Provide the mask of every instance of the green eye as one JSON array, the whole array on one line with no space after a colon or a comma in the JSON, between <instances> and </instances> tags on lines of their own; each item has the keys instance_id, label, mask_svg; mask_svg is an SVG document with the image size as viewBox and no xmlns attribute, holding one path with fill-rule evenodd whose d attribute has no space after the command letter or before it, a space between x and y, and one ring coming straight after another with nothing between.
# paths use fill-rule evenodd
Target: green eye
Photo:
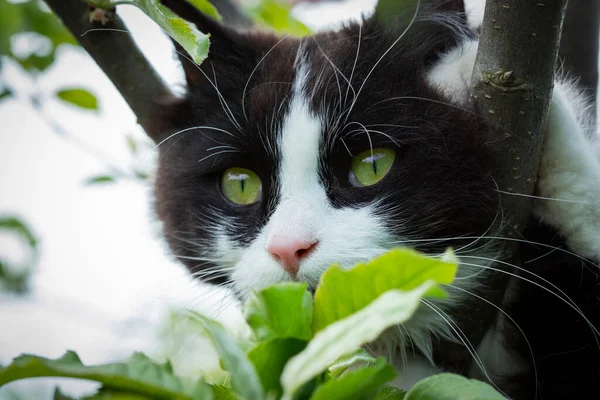
<instances>
[{"instance_id":1,"label":"green eye","mask_svg":"<svg viewBox=\"0 0 600 400\"><path fill-rule=\"evenodd\" d=\"M370 186L375 184L382 180L384 176L388 173L394 163L395 153L393 150L384 148L377 148L365 151L360 154L353 160L350 173L350 183L356 186Z\"/></svg>"},{"instance_id":2,"label":"green eye","mask_svg":"<svg viewBox=\"0 0 600 400\"><path fill-rule=\"evenodd\" d=\"M234 203L242 205L248 205L257 202L260 198L262 186L260 178L253 172L244 168L236 168L227 169L223 174L221 180L221 189L225 197Z\"/></svg>"}]
</instances>

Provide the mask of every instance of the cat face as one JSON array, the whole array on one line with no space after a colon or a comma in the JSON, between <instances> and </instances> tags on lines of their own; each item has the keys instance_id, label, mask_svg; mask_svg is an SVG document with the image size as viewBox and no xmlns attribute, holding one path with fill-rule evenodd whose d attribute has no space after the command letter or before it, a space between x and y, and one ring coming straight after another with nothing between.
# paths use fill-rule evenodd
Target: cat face
<instances>
[{"instance_id":1,"label":"cat face","mask_svg":"<svg viewBox=\"0 0 600 400\"><path fill-rule=\"evenodd\" d=\"M440 255L449 245L462 252L481 250L482 242L475 240L489 229L498 213L498 197L490 174L497 148L496 136L464 102L451 101L452 84L444 86L440 68L453 79L451 70L440 64L471 38L470 33L455 10L443 10L436 2L424 3L409 27L383 28L374 18L330 33L321 33L302 39L231 31L198 14L184 16L211 34L211 57L199 67L181 57L189 87L184 99L165 107L165 115L157 119L155 140L161 144L155 191L156 208L174 255L202 280L229 284L243 298L256 289L287 280L304 281L314 289L324 269L336 262L346 269L399 245ZM473 269L462 265L458 275L474 275ZM180 15L192 11L180 8Z\"/></svg>"}]
</instances>

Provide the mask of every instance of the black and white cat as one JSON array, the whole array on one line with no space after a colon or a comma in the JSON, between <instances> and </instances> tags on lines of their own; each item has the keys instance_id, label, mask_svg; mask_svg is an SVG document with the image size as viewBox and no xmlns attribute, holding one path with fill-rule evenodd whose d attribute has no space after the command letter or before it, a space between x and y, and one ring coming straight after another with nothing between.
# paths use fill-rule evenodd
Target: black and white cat
<instances>
[{"instance_id":1,"label":"black and white cat","mask_svg":"<svg viewBox=\"0 0 600 400\"><path fill-rule=\"evenodd\" d=\"M506 146L498 130L487 126L470 99L470 82L477 46L476 21L467 21L463 0L421 0L409 28L399 33L382 27L373 18L301 39L230 29L203 15L182 0L163 0L164 4L211 35L210 57L199 67L180 51L180 60L186 75L187 93L183 98L167 102L150 135L159 145L159 162L155 186L156 210L173 254L199 278L229 287L243 299L253 290L287 280L304 281L314 289L323 271L334 262L348 268L397 246L409 246L436 256L451 245L462 263L447 300L423 305L414 318L383 344L403 372L397 384L407 388L417 379L440 370L452 370L452 361L435 352L441 340L469 344L452 321L459 315L472 312L469 305L489 288L488 273L498 269L505 241L493 229L502 216L493 171ZM491 381L513 399L566 399L600 394L600 346L595 325L600 327L600 280L596 263L600 260L600 163L585 104L568 84L557 82L552 102L533 218L520 243L524 269L506 269L511 281L497 319L473 353L472 365L455 371Z\"/></svg>"}]
</instances>

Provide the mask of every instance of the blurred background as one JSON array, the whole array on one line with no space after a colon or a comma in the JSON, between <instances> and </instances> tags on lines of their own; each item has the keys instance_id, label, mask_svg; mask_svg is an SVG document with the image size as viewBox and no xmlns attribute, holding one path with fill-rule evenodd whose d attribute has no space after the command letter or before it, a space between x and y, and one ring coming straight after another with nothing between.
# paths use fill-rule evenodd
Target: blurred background
<instances>
[{"instance_id":1,"label":"blurred background","mask_svg":"<svg viewBox=\"0 0 600 400\"><path fill-rule=\"evenodd\" d=\"M177 304L199 308L234 324L241 317L223 293L189 280L184 270L170 258L152 213L150 181L155 160L154 144L146 137L126 103L100 69L39 0L0 0L0 365L5 365L22 352L55 358L69 349L77 350L84 363L100 363L123 359L135 350L150 352L157 346L156 326L168 305ZM288 2L249 0L240 2L248 13L279 30L301 33L319 29L372 11L376 0ZM176 62L170 41L151 20L133 6L120 6L118 12L131 30L139 46L168 84L176 91L181 90L183 76ZM52 383L37 380L16 383L0 389L0 399L50 398ZM68 382L65 387L76 392L86 384ZM103 31L91 31L86 35L101 35Z\"/></svg>"}]
</instances>

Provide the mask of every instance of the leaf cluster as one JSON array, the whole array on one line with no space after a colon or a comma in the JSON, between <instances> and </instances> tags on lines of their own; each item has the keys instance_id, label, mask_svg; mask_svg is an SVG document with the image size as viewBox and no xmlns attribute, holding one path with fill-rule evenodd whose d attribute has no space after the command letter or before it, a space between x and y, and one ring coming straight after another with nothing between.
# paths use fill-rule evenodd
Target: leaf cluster
<instances>
[{"instance_id":1,"label":"leaf cluster","mask_svg":"<svg viewBox=\"0 0 600 400\"><path fill-rule=\"evenodd\" d=\"M255 292L244 305L244 314L253 334L242 341L223 328L219 323L190 310L185 311L185 315L197 324L211 341L219 356L221 366L230 376L227 386L210 385L201 377L193 379L176 376L169 362L160 365L138 352L125 362L86 367L72 351L54 360L28 355L17 357L10 366L0 370L0 385L23 378L52 376L93 380L102 384L99 392L84 399L178 399L185 400L208 399L295 399L329 400L356 399L374 400L383 399L458 399L473 398L494 400L504 398L487 384L450 374L443 374L424 379L407 392L387 385L397 376L394 368L385 360L367 353L362 346L377 339L386 329L407 322L419 306L423 297L444 297L445 293L437 285L452 282L458 266L451 251L440 259L430 258L409 249L395 249L369 262L346 271L334 265L324 273L313 297L304 283L282 283ZM68 398L57 391L55 398Z\"/></svg>"},{"instance_id":2,"label":"leaf cluster","mask_svg":"<svg viewBox=\"0 0 600 400\"><path fill-rule=\"evenodd\" d=\"M38 74L47 70L55 61L57 52L60 46L65 45L78 46L77 42L56 16L50 12L43 2L36 0L28 0L20 2L13 2L6 0L0 0L0 72L3 63L7 59L15 62L28 74L35 80ZM85 88L69 88L57 89L54 94L55 98L70 105L83 109L97 111L99 107L97 98ZM5 82L4 87L0 87L0 100L10 98L14 93L14 89ZM40 108L41 94L35 94L31 100L34 108ZM18 45L20 37L25 39ZM25 42L28 46L22 46Z\"/></svg>"},{"instance_id":3,"label":"leaf cluster","mask_svg":"<svg viewBox=\"0 0 600 400\"><path fill-rule=\"evenodd\" d=\"M73 37L53 14L41 2L32 0L16 3L5 0L0 0L0 55L8 56L16 61L27 71L37 70L42 71L49 67L54 61L58 46L62 44L69 44L76 45L77 43ZM11 41L15 35L25 33L37 35L41 42L46 42L46 45L26 54L20 54L14 50Z\"/></svg>"}]
</instances>

